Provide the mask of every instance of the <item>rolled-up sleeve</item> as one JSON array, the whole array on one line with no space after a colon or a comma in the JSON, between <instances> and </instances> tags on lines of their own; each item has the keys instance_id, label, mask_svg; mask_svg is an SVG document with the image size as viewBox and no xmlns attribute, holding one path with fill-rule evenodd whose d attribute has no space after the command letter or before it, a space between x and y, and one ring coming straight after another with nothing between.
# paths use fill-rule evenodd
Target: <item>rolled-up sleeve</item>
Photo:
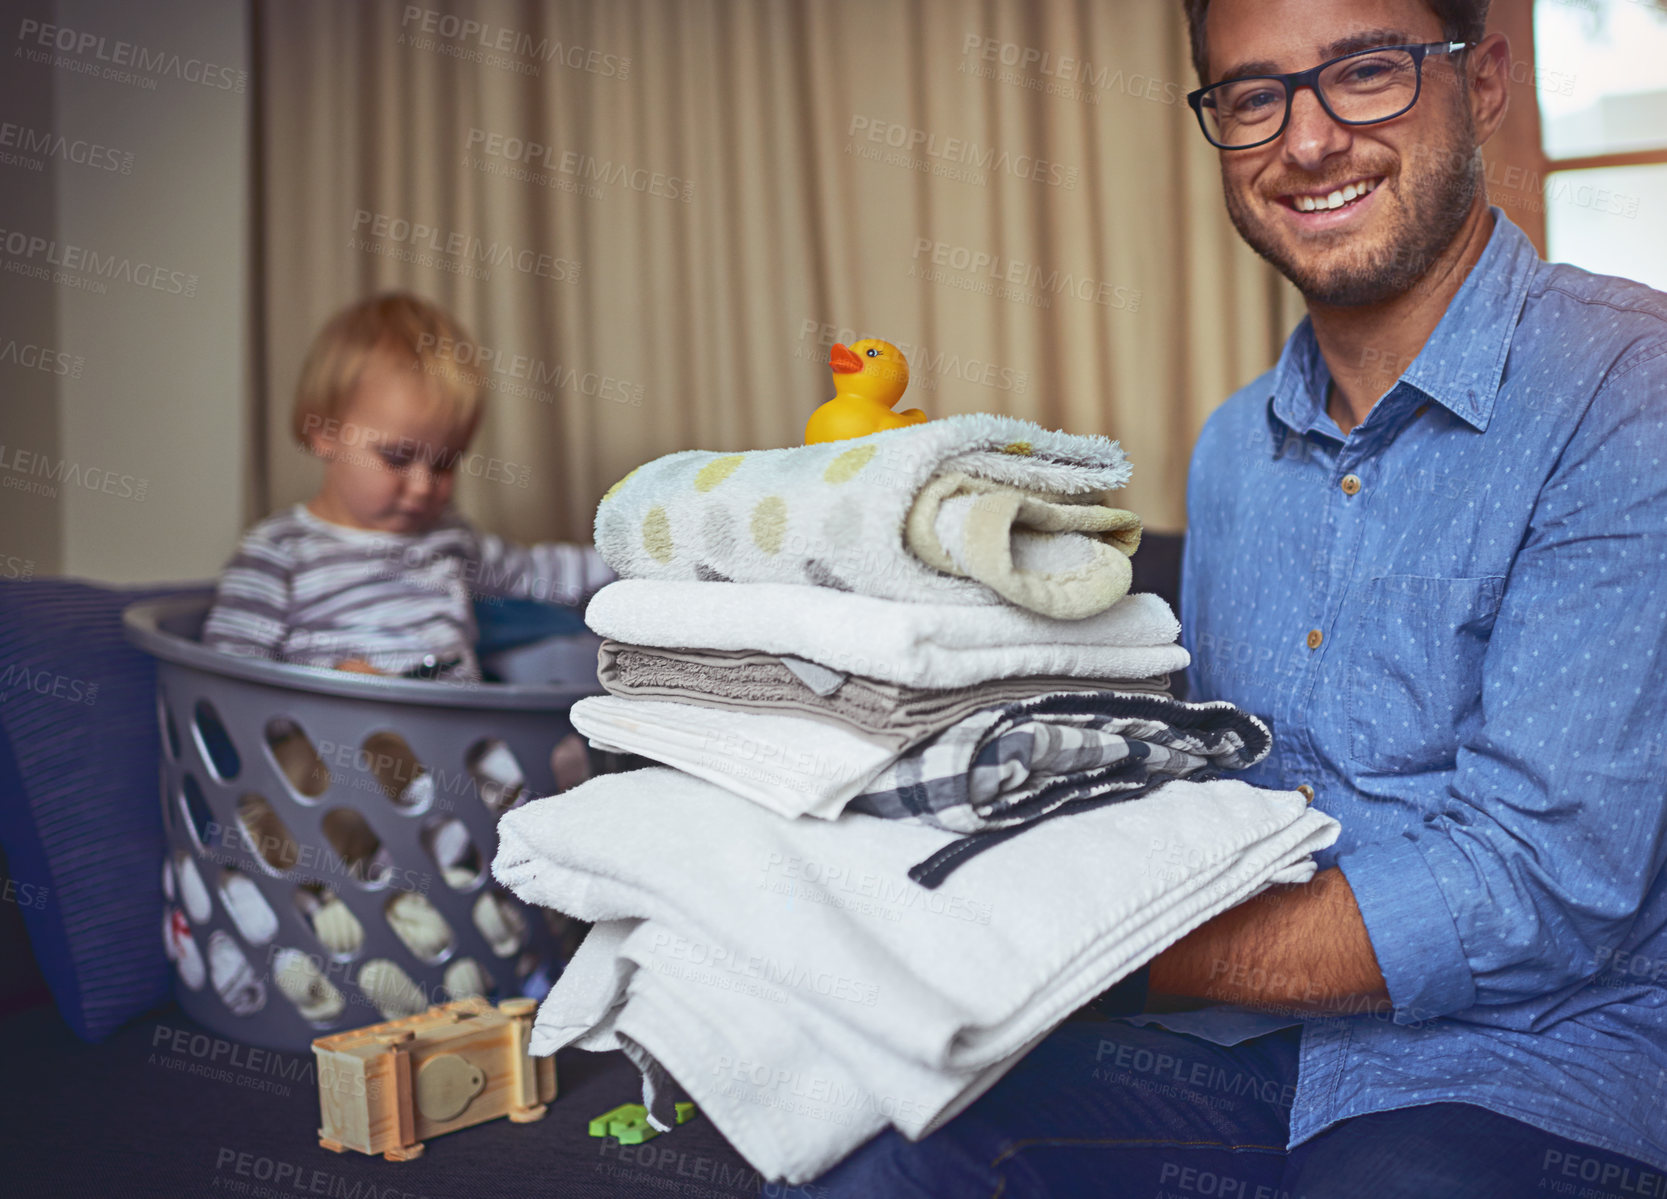
<instances>
[{"instance_id":1,"label":"rolled-up sleeve","mask_svg":"<svg viewBox=\"0 0 1667 1199\"><path fill-rule=\"evenodd\" d=\"M1667 857L1667 346L1658 345L1619 365L1596 393L1535 505L1533 519L1510 571L1482 666L1482 722L1460 745L1446 804L1397 837L1356 847L1337 859L1355 895L1400 1023L1425 1020L1481 1005L1501 1006L1564 989L1594 975L1610 952L1624 943Z\"/></svg>"}]
</instances>

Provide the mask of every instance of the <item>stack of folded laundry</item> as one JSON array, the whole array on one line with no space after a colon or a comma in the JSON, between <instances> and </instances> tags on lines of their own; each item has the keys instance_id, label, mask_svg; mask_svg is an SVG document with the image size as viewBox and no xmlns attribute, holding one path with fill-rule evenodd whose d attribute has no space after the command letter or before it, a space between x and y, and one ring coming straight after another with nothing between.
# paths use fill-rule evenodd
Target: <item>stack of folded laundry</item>
<instances>
[{"instance_id":1,"label":"stack of folded laundry","mask_svg":"<svg viewBox=\"0 0 1667 1199\"><path fill-rule=\"evenodd\" d=\"M1315 871L1309 855L1333 843L1339 827L1296 793L1261 790L1235 779L1176 782L1146 796L1039 825L968 864L944 890L927 891L902 876L906 864L970 839L934 827L854 814L835 820L785 820L731 791L669 768L599 776L563 795L537 800L503 817L494 873L517 897L596 923L538 1011L530 1049L541 1056L570 1045L593 1051L624 1050L644 1074L644 1100L662 1128L671 1126L669 1074L762 1176L795 1184L814 1179L888 1124L917 1139L956 1115L1068 1016L1200 924L1275 883L1305 883Z\"/></svg>"},{"instance_id":2,"label":"stack of folded laundry","mask_svg":"<svg viewBox=\"0 0 1667 1199\"><path fill-rule=\"evenodd\" d=\"M936 887L958 863L998 842L994 836L1096 797L1130 797L1163 780L1253 764L1270 748L1265 725L1225 703L1187 704L1168 697L1168 674L1188 662L1171 609L1155 595L1127 595L1096 615L1068 622L1015 608L883 599L804 584L625 580L608 585L591 602L586 619L604 639L598 676L611 695L583 699L572 709L572 724L598 747L641 754L735 791L784 816L836 817L847 810L920 821L976 837L942 865L918 863L916 880Z\"/></svg>"},{"instance_id":3,"label":"stack of folded laundry","mask_svg":"<svg viewBox=\"0 0 1667 1199\"><path fill-rule=\"evenodd\" d=\"M1205 920L1274 882L1304 881L1338 828L1294 793L1260 791L1219 775L1258 762L1270 749L1266 726L1227 703L1185 704L1169 696L1169 674L1188 665L1173 612L1156 596L1128 593L1140 519L1106 502L1130 471L1116 442L1055 432L1010 417L957 416L841 442L740 454L680 453L640 466L605 495L596 517L596 547L621 578L592 598L586 623L604 637L598 675L609 694L576 703L572 724L598 747L641 754L669 766L598 778L505 815L493 873L519 897L598 924L541 1009L534 1050L625 1048L642 1071L653 1120L664 1120L672 1075L766 1177L810 1179L887 1123L918 1137L961 1109L1068 1014ZM873 1099L833 1119L751 1080L805 1078L817 1089Z\"/></svg>"}]
</instances>

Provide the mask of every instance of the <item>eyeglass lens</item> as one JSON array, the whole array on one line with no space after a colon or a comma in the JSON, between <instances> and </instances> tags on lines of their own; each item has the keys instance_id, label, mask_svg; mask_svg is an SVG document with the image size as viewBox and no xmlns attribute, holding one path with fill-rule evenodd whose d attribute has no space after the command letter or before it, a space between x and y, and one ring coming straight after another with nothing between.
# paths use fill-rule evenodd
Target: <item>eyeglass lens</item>
<instances>
[{"instance_id":1,"label":"eyeglass lens","mask_svg":"<svg viewBox=\"0 0 1667 1199\"><path fill-rule=\"evenodd\" d=\"M1418 66L1414 55L1407 50L1388 49L1345 58L1328 66L1318 77L1318 87L1328 108L1341 120L1360 123L1384 120L1399 114L1413 103L1418 87ZM1285 116L1287 100L1285 84L1277 79L1255 77L1218 84L1203 95L1201 108L1207 130L1217 144L1230 148L1257 143L1273 136Z\"/></svg>"}]
</instances>

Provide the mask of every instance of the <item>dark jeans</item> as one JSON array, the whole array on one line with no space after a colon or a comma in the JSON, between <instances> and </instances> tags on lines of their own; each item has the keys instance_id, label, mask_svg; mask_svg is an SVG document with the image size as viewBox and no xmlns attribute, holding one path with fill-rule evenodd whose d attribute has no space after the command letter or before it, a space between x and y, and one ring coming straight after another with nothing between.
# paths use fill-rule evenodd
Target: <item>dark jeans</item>
<instances>
[{"instance_id":1,"label":"dark jeans","mask_svg":"<svg viewBox=\"0 0 1667 1199\"><path fill-rule=\"evenodd\" d=\"M805 1190L812 1195L857 1199L1037 1199L1404 1199L1536 1199L1560 1195L1635 1196L1655 1169L1602 1150L1586 1147L1476 1106L1457 1103L1432 1104L1347 1119L1287 1153L1289 1118L1297 1074L1298 1029L1281 1030L1229 1047L1155 1027L1084 1017L1065 1023L968 1109L928 1138L914 1144L888 1129Z\"/></svg>"}]
</instances>

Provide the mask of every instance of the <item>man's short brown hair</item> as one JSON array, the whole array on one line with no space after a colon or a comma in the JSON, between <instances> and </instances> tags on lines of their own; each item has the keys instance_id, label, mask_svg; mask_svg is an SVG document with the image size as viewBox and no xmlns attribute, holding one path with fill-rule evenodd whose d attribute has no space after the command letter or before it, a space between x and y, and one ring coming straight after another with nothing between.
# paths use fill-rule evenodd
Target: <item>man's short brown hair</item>
<instances>
[{"instance_id":1,"label":"man's short brown hair","mask_svg":"<svg viewBox=\"0 0 1667 1199\"><path fill-rule=\"evenodd\" d=\"M1443 39L1451 41L1477 42L1483 39L1491 0L1423 0L1443 24ZM1209 84L1207 51L1204 28L1210 0L1182 0L1188 23L1193 63L1201 86Z\"/></svg>"},{"instance_id":2,"label":"man's short brown hair","mask_svg":"<svg viewBox=\"0 0 1667 1199\"><path fill-rule=\"evenodd\" d=\"M373 362L420 373L449 426L472 433L482 413L482 385L477 369L479 350L462 324L440 307L411 293L389 292L368 297L337 312L314 338L302 369L292 414L292 432L299 443L306 447L312 432L341 417L366 368Z\"/></svg>"}]
</instances>

